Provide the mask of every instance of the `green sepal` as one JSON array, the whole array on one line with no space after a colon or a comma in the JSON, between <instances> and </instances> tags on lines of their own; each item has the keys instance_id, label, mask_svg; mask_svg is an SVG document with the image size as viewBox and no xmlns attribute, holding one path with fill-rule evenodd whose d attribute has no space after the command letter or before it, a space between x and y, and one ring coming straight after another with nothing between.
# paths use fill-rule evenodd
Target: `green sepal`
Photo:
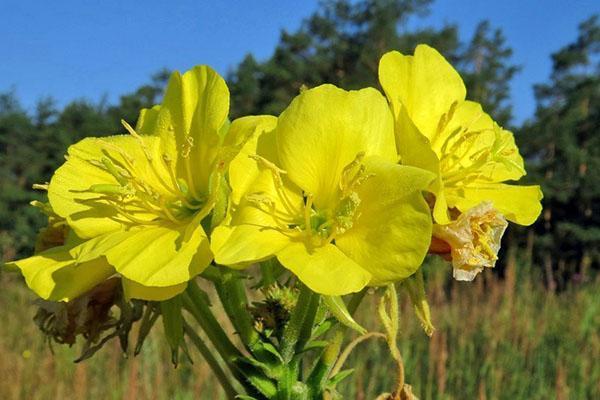
<instances>
[{"instance_id":1,"label":"green sepal","mask_svg":"<svg viewBox=\"0 0 600 400\"><path fill-rule=\"evenodd\" d=\"M338 372L336 375L329 379L327 386L329 388L334 388L341 382L352 374L355 370L356 369L348 369Z\"/></svg>"},{"instance_id":2,"label":"green sepal","mask_svg":"<svg viewBox=\"0 0 600 400\"><path fill-rule=\"evenodd\" d=\"M355 321L343 300L340 296L323 296L324 301L330 311L341 324L356 331L361 334L365 334L367 330Z\"/></svg>"},{"instance_id":3,"label":"green sepal","mask_svg":"<svg viewBox=\"0 0 600 400\"><path fill-rule=\"evenodd\" d=\"M146 308L144 314L142 318L134 351L134 356L137 356L141 351L144 342L158 318L160 315L153 303L150 303Z\"/></svg>"},{"instance_id":4,"label":"green sepal","mask_svg":"<svg viewBox=\"0 0 600 400\"><path fill-rule=\"evenodd\" d=\"M166 338L172 353L172 362L176 368L178 366L179 350L183 342L183 330L182 303L181 296L178 295L168 300L160 302L160 306L162 317L164 330Z\"/></svg>"}]
</instances>

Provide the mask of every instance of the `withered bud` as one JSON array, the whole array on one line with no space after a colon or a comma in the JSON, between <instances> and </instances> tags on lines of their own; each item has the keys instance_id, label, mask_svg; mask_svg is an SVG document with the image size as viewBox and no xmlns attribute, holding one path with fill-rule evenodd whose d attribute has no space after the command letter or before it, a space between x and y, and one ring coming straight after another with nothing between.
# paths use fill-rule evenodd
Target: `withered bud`
<instances>
[{"instance_id":1,"label":"withered bud","mask_svg":"<svg viewBox=\"0 0 600 400\"><path fill-rule=\"evenodd\" d=\"M430 252L444 256L450 256L453 266L453 277L460 281L470 281L486 267L494 267L501 244L501 239L508 225L506 219L493 206L491 202L483 202L461 214L449 224L445 225L435 224L433 228L433 238Z\"/></svg>"},{"instance_id":2,"label":"withered bud","mask_svg":"<svg viewBox=\"0 0 600 400\"><path fill-rule=\"evenodd\" d=\"M127 352L128 342L128 336L134 322L142 317L145 302L136 300L129 301L124 298L120 278L114 277L101 283L83 295L68 302L56 302L39 300L37 303L39 307L34 319L41 331L47 335L48 340L61 344L74 345L78 337L83 337L84 341L81 355L76 362L89 358L107 342L114 337L119 337L122 351Z\"/></svg>"}]
</instances>

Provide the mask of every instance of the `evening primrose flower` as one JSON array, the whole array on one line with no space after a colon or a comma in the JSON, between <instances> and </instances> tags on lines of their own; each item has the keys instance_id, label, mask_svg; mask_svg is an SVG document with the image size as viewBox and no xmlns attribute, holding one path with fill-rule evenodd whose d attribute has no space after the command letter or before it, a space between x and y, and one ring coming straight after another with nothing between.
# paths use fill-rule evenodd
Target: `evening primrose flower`
<instances>
[{"instance_id":1,"label":"evening primrose flower","mask_svg":"<svg viewBox=\"0 0 600 400\"><path fill-rule=\"evenodd\" d=\"M250 135L261 126L262 117L246 117L230 123L227 118L229 107L229 92L223 79L209 67L201 66L180 75L177 71L171 76L162 105L141 112L136 130L124 122L129 134L98 138L87 138L69 148L66 162L56 171L47 188L50 205L54 213L65 220L77 241L67 244L14 263L22 271L31 287L43 298L68 300L116 272L122 277L127 293L132 297L159 300L171 297L185 289L188 280L203 271L213 258L202 223L212 223L207 217L217 204L223 203L226 189L225 174L228 164Z\"/></svg>"},{"instance_id":2,"label":"evening primrose flower","mask_svg":"<svg viewBox=\"0 0 600 400\"><path fill-rule=\"evenodd\" d=\"M210 239L216 263L240 267L275 256L288 269L313 291L328 295L340 295L360 290L367 285L380 285L408 277L418 269L427 251L431 235L431 219L429 209L421 192L431 183L433 175L421 169L397 164L392 115L382 95L372 88L348 92L328 84L302 92L279 117L276 129L252 138L231 165L229 175L232 189L230 214L227 223L215 229Z\"/></svg>"},{"instance_id":3,"label":"evening primrose flower","mask_svg":"<svg viewBox=\"0 0 600 400\"><path fill-rule=\"evenodd\" d=\"M470 280L484 267L493 266L500 246L500 240L505 228L504 218L522 225L531 225L540 214L542 193L539 186L523 186L511 185L503 182L517 180L525 174L523 160L518 151L512 133L500 127L477 103L465 100L466 89L460 76L437 51L425 45L416 47L414 56L405 56L395 51L385 54L380 61L379 78L394 113L398 148L402 164L416 166L433 172L437 177L428 190L433 194L430 203L435 223L432 250L436 253L435 247L448 247L457 279ZM485 229L476 234L469 227L476 228L479 218ZM485 216L479 214L486 209ZM488 225L490 217L494 223Z\"/></svg>"},{"instance_id":4,"label":"evening primrose flower","mask_svg":"<svg viewBox=\"0 0 600 400\"><path fill-rule=\"evenodd\" d=\"M500 127L484 112L479 104L465 99L466 89L460 76L437 51L425 45L418 45L413 56L406 56L394 50L382 56L379 67L379 79L391 105L395 118L399 153L403 164L424 168L436 174L437 178L430 189L435 195L433 213L435 221L440 224L448 224L451 220L448 210L456 208L463 213L485 201L490 201L495 209L509 220L522 225L531 225L540 214L542 194L538 186L521 186L505 184L505 181L517 180L525 174L523 160L516 147L512 133Z\"/></svg>"}]
</instances>

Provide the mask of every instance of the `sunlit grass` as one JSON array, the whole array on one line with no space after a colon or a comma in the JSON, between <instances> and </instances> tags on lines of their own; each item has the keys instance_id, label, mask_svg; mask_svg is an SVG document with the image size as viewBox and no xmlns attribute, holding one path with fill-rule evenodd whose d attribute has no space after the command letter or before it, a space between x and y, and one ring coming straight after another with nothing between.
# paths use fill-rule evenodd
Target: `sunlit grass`
<instances>
[{"instance_id":1,"label":"sunlit grass","mask_svg":"<svg viewBox=\"0 0 600 400\"><path fill-rule=\"evenodd\" d=\"M403 298L401 349L406 363L407 379L420 399L600 399L600 284L597 280L559 294L547 293L536 275L536 268L508 267L505 280L498 280L490 270L471 284L449 281L447 267L434 263L427 267L429 297L437 330L432 339L426 337L412 313L407 298ZM184 361L173 370L161 327L157 325L139 357L123 358L118 343L112 342L90 360L74 365L78 349L55 345L53 355L32 321L35 308L32 304L34 298L15 275L3 274L0 278L0 308L4 314L0 326L0 399L178 399L219 399L221 393L200 355L193 353L194 364ZM384 343L373 341L358 346L347 364L356 368L355 374L341 386L346 399L373 399L377 394L392 389L395 373ZM359 310L358 319L371 329L378 329L375 317L375 300L368 297Z\"/></svg>"}]
</instances>

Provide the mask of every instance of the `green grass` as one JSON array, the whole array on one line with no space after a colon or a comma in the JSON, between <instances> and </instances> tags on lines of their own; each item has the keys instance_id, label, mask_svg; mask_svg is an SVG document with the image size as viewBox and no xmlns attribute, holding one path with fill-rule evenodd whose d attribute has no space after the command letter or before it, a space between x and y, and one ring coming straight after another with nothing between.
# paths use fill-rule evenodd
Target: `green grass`
<instances>
[{"instance_id":1,"label":"green grass","mask_svg":"<svg viewBox=\"0 0 600 400\"><path fill-rule=\"evenodd\" d=\"M448 280L449 267L434 262L427 270L429 295L436 331L431 339L425 336L411 310L406 296L402 296L402 335L400 345L406 366L406 379L420 399L587 399L600 398L600 282L596 280L558 294L548 293L543 287L536 268L508 268L505 280L498 280L490 270L470 284ZM32 304L34 297L14 274L1 274L0 279L0 308L3 317L0 328L0 399L28 399L219 399L222 395L210 372L198 353L193 354L194 364L184 363L174 370L169 362L169 352L160 327L155 328L141 355L135 358L123 358L116 341L103 349L91 359L79 364L73 364L78 348L55 346L53 355L32 321L35 308ZM347 399L374 399L378 393L392 390L395 377L394 366L382 340L360 344L347 363L357 368L355 374L343 384L342 391ZM357 319L370 329L379 330L375 316L376 300L370 295L360 307Z\"/></svg>"}]
</instances>

